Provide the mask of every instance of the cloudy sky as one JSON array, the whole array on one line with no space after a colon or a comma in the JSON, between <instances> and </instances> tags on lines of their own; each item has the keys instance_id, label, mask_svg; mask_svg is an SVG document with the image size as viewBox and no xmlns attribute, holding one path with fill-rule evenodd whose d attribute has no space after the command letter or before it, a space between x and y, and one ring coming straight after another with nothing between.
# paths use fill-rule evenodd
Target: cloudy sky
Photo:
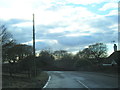
<instances>
[{"instance_id":1,"label":"cloudy sky","mask_svg":"<svg viewBox=\"0 0 120 90\"><path fill-rule=\"evenodd\" d=\"M16 39L18 43L22 43L30 45L32 45L32 15L34 12L35 16L35 20L36 40L36 50L38 51L43 49L47 49L49 48L53 50L58 50L63 49L67 50L71 52L76 52L83 49L89 45L92 44L101 42L107 44L108 48L108 52L111 53L113 52L113 43L110 42L114 40L117 44L118 42L118 0L0 0L0 22L4 23L10 28L8 28L11 33L12 33L14 38Z\"/></svg>"}]
</instances>

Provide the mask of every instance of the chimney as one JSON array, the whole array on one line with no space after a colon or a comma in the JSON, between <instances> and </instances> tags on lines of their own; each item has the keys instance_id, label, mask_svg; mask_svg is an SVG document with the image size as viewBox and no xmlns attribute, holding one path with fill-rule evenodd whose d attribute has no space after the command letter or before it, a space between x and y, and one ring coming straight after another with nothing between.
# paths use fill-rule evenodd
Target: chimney
<instances>
[{"instance_id":1,"label":"chimney","mask_svg":"<svg viewBox=\"0 0 120 90\"><path fill-rule=\"evenodd\" d=\"M117 46L118 45L114 44L114 52L117 51Z\"/></svg>"}]
</instances>

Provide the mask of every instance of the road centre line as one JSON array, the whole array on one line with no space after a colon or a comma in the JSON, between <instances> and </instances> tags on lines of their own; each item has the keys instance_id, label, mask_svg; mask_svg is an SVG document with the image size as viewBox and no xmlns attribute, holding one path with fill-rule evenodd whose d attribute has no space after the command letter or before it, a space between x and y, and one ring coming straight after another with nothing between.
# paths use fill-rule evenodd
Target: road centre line
<instances>
[{"instance_id":1,"label":"road centre line","mask_svg":"<svg viewBox=\"0 0 120 90\"><path fill-rule=\"evenodd\" d=\"M87 87L89 86L87 86L79 80L74 79L79 83L83 85L83 86L89 90L91 89Z\"/></svg>"}]
</instances>

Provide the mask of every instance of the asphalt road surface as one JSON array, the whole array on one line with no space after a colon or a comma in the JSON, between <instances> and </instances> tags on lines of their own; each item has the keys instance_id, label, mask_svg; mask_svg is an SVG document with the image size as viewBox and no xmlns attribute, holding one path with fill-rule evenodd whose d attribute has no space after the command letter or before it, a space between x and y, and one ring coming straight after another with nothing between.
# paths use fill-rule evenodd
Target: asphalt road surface
<instances>
[{"instance_id":1,"label":"asphalt road surface","mask_svg":"<svg viewBox=\"0 0 120 90\"><path fill-rule=\"evenodd\" d=\"M117 75L113 76L111 76L103 74L96 73L90 72L84 72L68 71L49 71L46 73L48 73L50 77L48 82L45 86L44 88L85 88L89 90L91 88L118 88L118 77Z\"/></svg>"}]
</instances>

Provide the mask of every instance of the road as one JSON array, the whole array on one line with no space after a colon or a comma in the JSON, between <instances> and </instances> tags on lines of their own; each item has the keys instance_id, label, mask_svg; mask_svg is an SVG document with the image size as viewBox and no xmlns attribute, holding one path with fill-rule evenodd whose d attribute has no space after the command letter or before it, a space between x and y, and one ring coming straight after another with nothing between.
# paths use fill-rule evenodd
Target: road
<instances>
[{"instance_id":1,"label":"road","mask_svg":"<svg viewBox=\"0 0 120 90\"><path fill-rule=\"evenodd\" d=\"M50 78L49 82L48 82L44 88L85 88L89 90L91 89L89 88L118 88L118 78L117 74L116 76L110 76L102 74L90 72L85 72L69 71L48 71L47 73L49 74Z\"/></svg>"}]
</instances>

